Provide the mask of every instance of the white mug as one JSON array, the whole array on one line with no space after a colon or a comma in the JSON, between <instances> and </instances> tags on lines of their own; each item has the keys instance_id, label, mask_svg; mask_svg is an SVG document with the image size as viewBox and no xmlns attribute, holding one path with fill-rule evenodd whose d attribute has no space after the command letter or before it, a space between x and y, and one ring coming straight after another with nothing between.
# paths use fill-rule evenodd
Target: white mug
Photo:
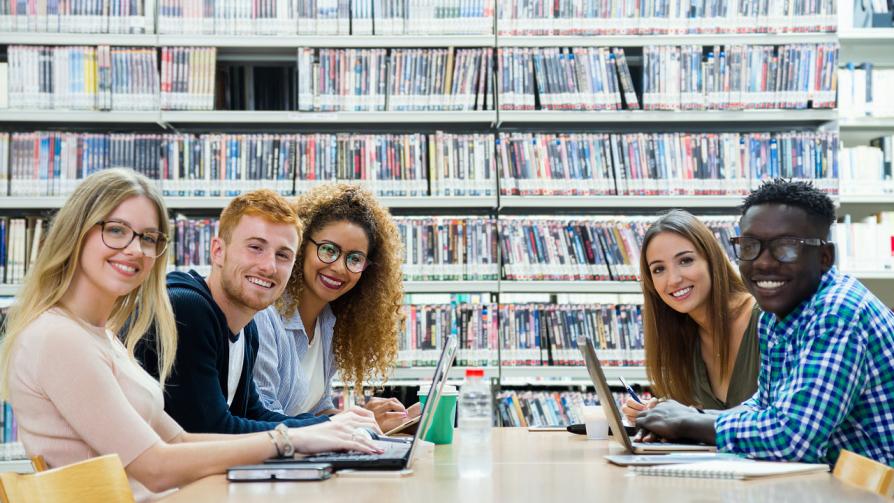
<instances>
[{"instance_id":1,"label":"white mug","mask_svg":"<svg viewBox=\"0 0 894 503\"><path fill-rule=\"evenodd\" d=\"M581 411L587 434L587 439L598 440L603 440L608 439L608 424L603 410L601 406L591 405L583 405Z\"/></svg>"}]
</instances>

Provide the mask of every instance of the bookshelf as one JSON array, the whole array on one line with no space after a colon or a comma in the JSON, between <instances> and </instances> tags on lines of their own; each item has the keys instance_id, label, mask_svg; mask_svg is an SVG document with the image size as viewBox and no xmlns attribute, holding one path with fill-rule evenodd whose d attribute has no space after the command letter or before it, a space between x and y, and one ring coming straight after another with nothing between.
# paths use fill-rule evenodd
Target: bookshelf
<instances>
[{"instance_id":1,"label":"bookshelf","mask_svg":"<svg viewBox=\"0 0 894 503\"><path fill-rule=\"evenodd\" d=\"M497 108L493 111L361 112L223 111L196 111L106 112L52 110L2 110L0 123L6 125L25 124L27 128L112 126L120 130L131 126L199 130L214 129L256 130L266 128L281 130L349 130L357 126L408 131L418 127L441 127L456 130L494 133L526 128L541 131L581 130L589 128L612 131L631 127L638 131L655 132L693 128L741 131L821 128L840 129L843 133L894 129L894 119L840 119L837 110L655 111L510 111ZM879 53L890 52L894 31L873 29L831 33L786 33L590 36L427 35L352 35L308 36L120 34L0 33L0 45L115 45L137 47L217 47L219 61L244 60L295 62L296 48L444 48L623 47L750 44L763 45L842 42L842 62L848 51L868 47ZM499 218L503 215L582 213L654 214L662 208L681 207L730 214L741 202L741 196L495 196L480 197L381 197L387 207L417 214L469 211ZM640 294L639 283L620 281L526 281L498 280L490 281L405 281L406 293L441 294L464 292L495 294ZM487 367L486 376L500 378L502 383L544 384L585 384L589 381L582 367L501 367ZM10 198L0 198L0 212L49 210L61 207L64 197ZM166 198L170 209L212 213L224 207L229 198ZM840 206L891 207L891 200L882 196L842 195ZM633 382L645 382L643 367L606 367L609 379L621 375ZM393 380L415 382L430 377L430 368L397 368ZM859 276L894 290L894 272L859 273ZM15 285L0 285L0 297L15 295ZM462 367L451 371L451 379L462 378Z\"/></svg>"}]
</instances>

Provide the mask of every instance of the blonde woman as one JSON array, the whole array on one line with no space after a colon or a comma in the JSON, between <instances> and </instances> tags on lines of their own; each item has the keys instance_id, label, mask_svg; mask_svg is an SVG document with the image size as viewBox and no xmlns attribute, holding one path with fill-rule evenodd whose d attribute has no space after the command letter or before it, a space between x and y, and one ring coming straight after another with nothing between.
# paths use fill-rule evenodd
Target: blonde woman
<instances>
[{"instance_id":1,"label":"blonde woman","mask_svg":"<svg viewBox=\"0 0 894 503\"><path fill-rule=\"evenodd\" d=\"M365 380L375 377L384 377L396 359L398 324L402 319L402 283L400 241L398 231L389 214L368 191L353 185L333 184L319 187L296 199L295 210L304 226L303 243L285 293L276 306L256 314L260 345L254 376L262 402L270 409L293 415L303 413L326 414L335 412L330 392L331 380L336 371L345 383L352 383L359 393ZM365 406L375 414L379 425L384 431L419 413L418 405L407 410L399 401L372 398Z\"/></svg>"},{"instance_id":2,"label":"blonde woman","mask_svg":"<svg viewBox=\"0 0 894 503\"><path fill-rule=\"evenodd\" d=\"M374 449L353 434L354 429L374 420L357 416L356 422L329 422L305 428L240 435L188 434L163 411L162 384L149 376L134 360L133 349L148 329L154 328L161 383L169 376L175 356L176 328L165 286L169 226L164 203L150 181L130 170L110 169L87 177L57 214L41 250L9 314L0 352L2 390L16 413L21 440L30 454L43 456L52 468L110 452L118 454L125 466L137 501L149 500L153 492L167 491L237 464L255 463L288 451L315 452L342 448L374 453Z\"/></svg>"}]
</instances>

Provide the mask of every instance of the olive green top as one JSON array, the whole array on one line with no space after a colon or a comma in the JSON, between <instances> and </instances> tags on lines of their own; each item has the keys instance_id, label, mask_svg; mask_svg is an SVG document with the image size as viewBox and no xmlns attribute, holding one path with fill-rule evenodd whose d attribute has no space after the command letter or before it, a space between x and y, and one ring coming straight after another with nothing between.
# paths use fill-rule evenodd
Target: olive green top
<instances>
[{"instance_id":1,"label":"olive green top","mask_svg":"<svg viewBox=\"0 0 894 503\"><path fill-rule=\"evenodd\" d=\"M744 333L734 365L725 402L716 397L711 387L707 369L701 354L700 346L696 344L696 349L694 353L694 378L693 385L695 401L701 404L701 408L708 409L723 410L735 407L754 395L756 391L760 365L759 340L757 332L761 311L756 304Z\"/></svg>"}]
</instances>

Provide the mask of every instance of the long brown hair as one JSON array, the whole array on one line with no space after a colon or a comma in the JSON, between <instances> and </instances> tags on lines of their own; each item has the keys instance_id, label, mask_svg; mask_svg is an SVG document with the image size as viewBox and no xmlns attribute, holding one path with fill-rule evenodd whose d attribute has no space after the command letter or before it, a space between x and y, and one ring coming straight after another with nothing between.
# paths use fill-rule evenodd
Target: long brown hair
<instances>
[{"instance_id":1,"label":"long brown hair","mask_svg":"<svg viewBox=\"0 0 894 503\"><path fill-rule=\"evenodd\" d=\"M640 258L640 270L644 299L643 320L644 340L647 374L656 395L671 398L687 405L697 405L693 393L693 357L699 341L699 327L692 318L671 308L659 296L652 280L647 258L647 248L654 237L665 232L675 233L692 243L697 253L707 261L711 283L711 293L707 300L707 310L715 348L720 354L721 373L725 376L729 368L730 323L747 303L737 306L731 313L730 302L748 293L739 275L709 228L692 214L682 210L671 210L656 221L645 233Z\"/></svg>"},{"instance_id":2,"label":"long brown hair","mask_svg":"<svg viewBox=\"0 0 894 503\"><path fill-rule=\"evenodd\" d=\"M303 243L307 243L314 232L333 222L344 221L350 222L364 229L369 242L368 257L371 263L353 288L329 304L336 317L333 341L333 351L340 378L347 384L351 383L358 393L362 392L363 382L375 377L384 381L397 356L399 324L403 319L402 247L399 233L389 213L370 192L357 186L345 184L327 184L316 188L298 198L294 206L299 219L304 225ZM307 246L301 245L290 280L277 306L283 316L291 316L298 307L299 295L304 288L303 267Z\"/></svg>"}]
</instances>

